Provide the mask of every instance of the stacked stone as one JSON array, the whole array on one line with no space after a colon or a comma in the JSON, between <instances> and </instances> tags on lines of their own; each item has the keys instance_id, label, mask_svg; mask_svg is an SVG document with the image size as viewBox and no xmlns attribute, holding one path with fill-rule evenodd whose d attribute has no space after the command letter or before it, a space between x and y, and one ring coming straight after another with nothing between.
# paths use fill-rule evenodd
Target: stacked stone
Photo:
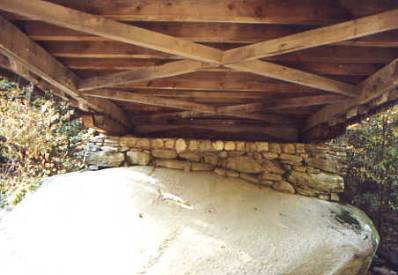
<instances>
[{"instance_id":1,"label":"stacked stone","mask_svg":"<svg viewBox=\"0 0 398 275\"><path fill-rule=\"evenodd\" d=\"M284 144L261 142L224 141L173 139L169 138L161 139L138 138L133 136L117 137L97 136L91 145L91 152L88 158L88 164L97 168L137 165L145 165L190 171L213 171L219 175L229 177L238 177L250 182L271 187L278 191L320 198L327 200L338 200L338 193L342 192L344 187L342 174L345 168L345 156L344 149L322 144L317 145L307 144Z\"/></svg>"}]
</instances>

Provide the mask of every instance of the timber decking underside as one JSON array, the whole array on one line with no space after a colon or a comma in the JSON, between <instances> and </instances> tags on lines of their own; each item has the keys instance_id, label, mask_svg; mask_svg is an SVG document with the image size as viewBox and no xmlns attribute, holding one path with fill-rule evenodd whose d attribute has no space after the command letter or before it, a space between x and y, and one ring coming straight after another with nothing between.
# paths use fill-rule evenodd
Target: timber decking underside
<instances>
[{"instance_id":1,"label":"timber decking underside","mask_svg":"<svg viewBox=\"0 0 398 275\"><path fill-rule=\"evenodd\" d=\"M347 124L397 101L398 16L398 0L286 0L205 0L156 0L152 1L112 0L83 1L79 0L0 0L0 66L21 76L43 90L52 89L54 93L89 115L89 125L114 134L132 133L140 136L285 141L313 141L335 137L343 132Z\"/></svg>"}]
</instances>

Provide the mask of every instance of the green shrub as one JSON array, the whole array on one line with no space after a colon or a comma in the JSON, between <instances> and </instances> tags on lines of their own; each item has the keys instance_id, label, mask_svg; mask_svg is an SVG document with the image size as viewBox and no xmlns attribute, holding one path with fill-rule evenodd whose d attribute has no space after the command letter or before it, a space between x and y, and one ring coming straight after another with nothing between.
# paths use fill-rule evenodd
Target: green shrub
<instances>
[{"instance_id":1,"label":"green shrub","mask_svg":"<svg viewBox=\"0 0 398 275\"><path fill-rule=\"evenodd\" d=\"M20 201L26 193L36 188L43 177L82 169L85 155L85 140L89 137L89 133L84 128L78 120L74 118L75 112L64 102L57 100L49 94L32 96L32 87L17 88L16 84L0 78L0 201L1 207L10 203L14 204Z\"/></svg>"}]
</instances>

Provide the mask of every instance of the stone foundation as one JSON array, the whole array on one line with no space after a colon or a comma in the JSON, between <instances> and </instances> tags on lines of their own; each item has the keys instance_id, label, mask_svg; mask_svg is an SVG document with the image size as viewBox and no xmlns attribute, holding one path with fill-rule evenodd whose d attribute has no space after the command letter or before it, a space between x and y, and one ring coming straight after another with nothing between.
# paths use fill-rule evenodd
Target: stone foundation
<instances>
[{"instance_id":1,"label":"stone foundation","mask_svg":"<svg viewBox=\"0 0 398 275\"><path fill-rule=\"evenodd\" d=\"M119 137L108 137L100 135L93 138L90 144L89 153L87 160L90 169L97 169L109 167L130 166L138 165L160 167L190 171L213 171L217 174L228 177L238 177L259 185L268 186L278 191L303 195L328 200L339 201L338 194L342 192L344 188L343 175L346 168L345 162L346 156L344 148L323 144L301 144L295 143L283 144L263 142L224 141L173 139L159 139L139 138L131 136Z\"/></svg>"}]
</instances>

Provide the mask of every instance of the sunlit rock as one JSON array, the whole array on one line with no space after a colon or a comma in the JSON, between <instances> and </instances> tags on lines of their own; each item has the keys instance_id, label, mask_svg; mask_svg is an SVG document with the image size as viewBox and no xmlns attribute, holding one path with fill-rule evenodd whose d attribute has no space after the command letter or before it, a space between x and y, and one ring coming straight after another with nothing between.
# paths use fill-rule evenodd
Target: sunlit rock
<instances>
[{"instance_id":1,"label":"sunlit rock","mask_svg":"<svg viewBox=\"0 0 398 275\"><path fill-rule=\"evenodd\" d=\"M355 208L296 195L285 194L238 179L223 177L207 172L191 172L149 167L108 169L94 172L77 173L48 179L45 185L5 216L0 224L0 273L10 275L75 275L174 274L292 274L296 275L327 274L365 274L378 243L378 235L369 219L362 212Z\"/></svg>"}]
</instances>

